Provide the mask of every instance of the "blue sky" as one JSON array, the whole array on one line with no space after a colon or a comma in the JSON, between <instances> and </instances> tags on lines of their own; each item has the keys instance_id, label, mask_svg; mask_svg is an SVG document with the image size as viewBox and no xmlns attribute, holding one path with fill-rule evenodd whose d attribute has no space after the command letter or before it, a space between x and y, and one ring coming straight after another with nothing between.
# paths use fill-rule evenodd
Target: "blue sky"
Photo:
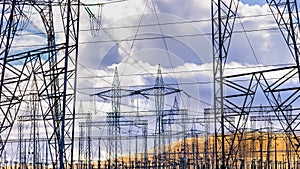
<instances>
[{"instance_id":1,"label":"blue sky","mask_svg":"<svg viewBox=\"0 0 300 169\"><path fill-rule=\"evenodd\" d=\"M246 4L253 5L262 5L266 4L266 1L264 0L242 0L240 1Z\"/></svg>"},{"instance_id":2,"label":"blue sky","mask_svg":"<svg viewBox=\"0 0 300 169\"><path fill-rule=\"evenodd\" d=\"M86 42L96 42L80 45L80 54L79 58L82 64L92 69L95 74L100 73L108 78L100 79L84 80L82 84L85 87L92 84L94 88L110 87L110 84L114 67L117 66L119 70L121 82L125 85L147 85L147 77L137 77L136 73L146 73L155 74L158 63L162 66L163 71L168 75L176 77L179 83L186 82L193 83L206 81L211 81L212 58L211 35L209 35L211 28L211 24L209 21L188 23L189 21L206 20L210 17L210 1L206 1L156 0L154 2L155 8L150 0L146 5L145 1L133 0L117 4L104 6L102 21L105 27L119 27L131 25L142 25L153 24L153 26L123 29L108 29L109 33L116 39L130 39L134 38L139 40L120 41L117 46L115 42L105 43L95 43L99 41L111 40L101 29L99 36L95 37L91 36L89 31L81 33L81 41ZM242 0L239 7L238 16L245 16L245 18L236 20L235 30L240 32L233 35L227 63L227 67L236 69L236 71L228 71L230 74L239 72L235 67L239 67L246 71L245 67L254 67L257 65L275 65L283 62L282 56L284 52L286 57L283 61L289 63L293 62L292 58L287 54L288 50L283 40L282 36L278 30L268 31L259 31L260 29L277 28L274 18L270 15L252 18L248 16L268 14L270 9L267 5L259 6L254 4L264 5L266 1L251 1ZM207 89L207 85L187 87L185 88L194 90L186 91L195 97L200 97L208 103L212 103L211 90ZM89 29L89 19L85 12L82 12L82 18L81 22L86 23L81 25L83 29ZM183 24L166 24L160 27L156 25L159 21L160 23L181 22L187 22ZM194 110L200 111L208 105L201 105ZM197 72L188 74L178 73L180 71L192 71ZM151 39L154 37L160 37L162 34L167 37L172 37L167 39L157 38ZM92 11L97 15L98 7L91 7ZM81 76L96 76L91 74L85 74L84 68ZM135 78L136 80L128 79L128 74ZM246 30L257 30L255 31L242 32ZM119 44L125 51L117 47ZM158 20L155 14L157 11L159 20ZM184 37L184 35L198 35ZM132 53L129 57L127 53Z\"/></svg>"}]
</instances>

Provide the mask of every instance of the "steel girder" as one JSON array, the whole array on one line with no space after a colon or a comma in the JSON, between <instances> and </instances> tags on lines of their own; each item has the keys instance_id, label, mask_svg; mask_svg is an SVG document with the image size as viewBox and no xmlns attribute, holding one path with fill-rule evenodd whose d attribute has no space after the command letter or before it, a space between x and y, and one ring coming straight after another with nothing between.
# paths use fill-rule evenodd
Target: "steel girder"
<instances>
[{"instance_id":1,"label":"steel girder","mask_svg":"<svg viewBox=\"0 0 300 169\"><path fill-rule=\"evenodd\" d=\"M13 126L17 115L23 105L24 106L27 95L29 81L34 77L39 81L37 87L40 105L49 105L41 110L43 115L45 127L51 129L47 129L48 144L52 147L49 149L54 169L57 167L64 168L67 163L72 167L73 155L73 147L74 127L73 123L74 119L75 107L74 105L76 84L74 79L76 79L76 66L78 51L79 1L63 1L54 2L60 7L65 34L65 43L58 45L55 44L55 39L53 27L52 1L20 1L12 0L12 1L2 1L1 30L1 88L0 86L1 94L0 99L2 119L0 133L1 139L0 156L3 152L4 148ZM47 34L48 47L37 49L14 55L8 55L14 36L18 29L18 24L24 15L22 10L25 5L34 6L41 15ZM61 57L57 58L56 53L64 51L65 55Z\"/></svg>"},{"instance_id":2,"label":"steel girder","mask_svg":"<svg viewBox=\"0 0 300 169\"><path fill-rule=\"evenodd\" d=\"M16 34L17 33L21 31L19 28L23 26L20 23L23 18L24 20L24 16L21 11L24 9L24 4L20 4L17 0L5 0L1 2L0 3L1 7L0 24L0 57L3 58L7 57L9 54L10 49L14 38Z\"/></svg>"},{"instance_id":3,"label":"steel girder","mask_svg":"<svg viewBox=\"0 0 300 169\"><path fill-rule=\"evenodd\" d=\"M229 125L234 126L233 137L226 142L231 146L229 150L226 154L226 161L227 167L233 167L234 160L238 157L236 155L239 150L239 146L243 138L243 134L246 128L246 123L256 98L260 98L264 97L265 103L271 107L273 112L272 119L276 119L280 124L280 126L285 133L291 146L293 151L299 156L298 152L299 148L299 137L296 135L299 134L299 113L296 112L290 116L285 112L289 110L294 111L299 109L296 105L291 110L291 106L299 101L299 84L294 82L293 79L299 79L299 18L297 4L297 0L267 0L271 10L283 36L295 60L296 66L278 68L274 69L229 76L224 76L223 79L224 90L228 91L228 95L221 92L224 95L220 97L224 107L219 107L215 106L215 108L220 108L220 111L224 111L227 109L236 114L232 116L238 117L237 124L230 124L225 112L216 113L221 117L220 122L220 128L223 130L224 123L223 118ZM276 74L281 77L269 79L270 74ZM225 140L223 131L221 135L223 140ZM218 83L218 79L215 79L215 83ZM214 98L218 98L216 94ZM279 95L284 97L278 97ZM223 113L226 116L222 116Z\"/></svg>"},{"instance_id":4,"label":"steel girder","mask_svg":"<svg viewBox=\"0 0 300 169\"><path fill-rule=\"evenodd\" d=\"M228 125L234 127L231 138L226 142L229 146L228 157L227 161L228 167L233 167L234 161L237 157L238 151L240 151L239 146L242 142L244 133L247 129L246 124L249 120L250 114L255 114L251 111L256 107L252 105L260 103L268 107L268 111L272 113L270 117L278 122L279 126L286 135L292 151L299 156L298 149L299 151L299 131L300 117L298 104L300 97L300 87L298 83L293 82L293 80L298 79L298 71L297 66L292 66L290 67L286 67L247 73L228 76L224 76L224 87L228 93L224 95L224 102L225 110L231 113L227 116L225 111L224 121L227 121ZM231 123L226 119L230 117L237 117L235 124ZM281 76L277 78L270 78L270 76L275 74ZM292 111L292 114L286 113ZM278 97L279 94L282 97Z\"/></svg>"},{"instance_id":5,"label":"steel girder","mask_svg":"<svg viewBox=\"0 0 300 169\"><path fill-rule=\"evenodd\" d=\"M273 14L275 20L285 40L286 44L287 44L292 55L298 68L299 78L300 81L300 69L299 60L300 52L299 54L300 37L299 32L300 34L300 24L298 7L297 0L266 0L266 1L269 5L270 9Z\"/></svg>"},{"instance_id":6,"label":"steel girder","mask_svg":"<svg viewBox=\"0 0 300 169\"><path fill-rule=\"evenodd\" d=\"M65 70L64 73L62 89L63 96L62 97L62 108L61 113L58 117L60 122L60 129L56 129L56 135L59 136L58 142L59 150L60 168L64 168L64 164L69 164L71 168L73 167L72 163L73 163L74 134L75 109L76 89L77 70L78 50L79 30L80 0L60 0L59 2L60 4L61 16L63 23L65 35L65 41L66 47L64 53L64 66ZM70 155L69 160L67 160L67 155Z\"/></svg>"},{"instance_id":7,"label":"steel girder","mask_svg":"<svg viewBox=\"0 0 300 169\"><path fill-rule=\"evenodd\" d=\"M0 132L2 140L1 149L0 153L2 153L15 121L18 113L23 105L26 104L25 98L29 95L27 91L26 93L30 81L34 77L40 79L41 77L35 77L39 76L46 75L46 73L43 74L43 69L44 65L47 61L42 58L45 53L47 53L47 48L42 48L27 52L21 53L14 55L8 56L4 58L0 58L1 62L1 76L2 74L1 83L2 83L1 88L1 97L0 101L1 113L2 118ZM57 45L55 50L61 50L65 46L61 45ZM48 85L44 85L42 88L40 85L38 89L43 90Z\"/></svg>"},{"instance_id":8,"label":"steel girder","mask_svg":"<svg viewBox=\"0 0 300 169\"><path fill-rule=\"evenodd\" d=\"M218 113L221 115L221 130L223 137L225 133L224 126L224 117L223 119L224 114L223 110L224 106L223 100L224 98L223 93L224 95L223 82L224 78L223 76L225 63L227 58L233 30L237 11L238 7L239 1L232 0L228 1L222 0L212 0L211 8L212 26L212 34L213 56L214 92L214 107L215 119ZM218 133L216 125L215 128L215 132L214 157L215 163L213 167L217 168L219 164L218 163L220 157L221 163L221 169L225 169L226 154L225 151L225 138L221 137L221 142L218 141ZM221 145L221 152L218 151L219 142ZM217 124L217 122L214 123Z\"/></svg>"}]
</instances>

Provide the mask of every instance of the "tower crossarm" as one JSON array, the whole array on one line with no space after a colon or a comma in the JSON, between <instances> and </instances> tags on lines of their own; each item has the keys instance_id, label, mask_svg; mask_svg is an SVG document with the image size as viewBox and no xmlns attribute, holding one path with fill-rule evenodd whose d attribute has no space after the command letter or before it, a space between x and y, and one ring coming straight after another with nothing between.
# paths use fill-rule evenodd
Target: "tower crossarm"
<instances>
[{"instance_id":1,"label":"tower crossarm","mask_svg":"<svg viewBox=\"0 0 300 169\"><path fill-rule=\"evenodd\" d=\"M119 94L118 92L118 97L126 97L131 96L135 94L135 91L134 90L118 89L111 89L101 92L93 94L91 96L95 95L105 100L111 99L111 98L115 97L115 91L118 90Z\"/></svg>"},{"instance_id":2,"label":"tower crossarm","mask_svg":"<svg viewBox=\"0 0 300 169\"><path fill-rule=\"evenodd\" d=\"M120 126L131 126L129 125L136 126L143 126L148 125L148 124L147 120L140 120L136 121L126 120L120 120L119 122ZM108 125L107 122L108 121L92 121L90 122L80 122L79 126L84 126L101 127L106 127Z\"/></svg>"},{"instance_id":3,"label":"tower crossarm","mask_svg":"<svg viewBox=\"0 0 300 169\"><path fill-rule=\"evenodd\" d=\"M135 93L138 93L144 96L156 96L157 94L157 90L159 90L163 92L159 94L166 95L168 95L181 92L181 90L179 89L173 88L162 86L157 86L153 87L139 90Z\"/></svg>"}]
</instances>

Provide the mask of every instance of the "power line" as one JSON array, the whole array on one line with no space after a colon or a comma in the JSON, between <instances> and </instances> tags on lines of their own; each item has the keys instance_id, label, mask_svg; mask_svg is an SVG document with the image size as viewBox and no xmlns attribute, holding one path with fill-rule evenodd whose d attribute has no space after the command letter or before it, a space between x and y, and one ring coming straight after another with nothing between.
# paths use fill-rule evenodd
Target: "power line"
<instances>
[{"instance_id":1,"label":"power line","mask_svg":"<svg viewBox=\"0 0 300 169\"><path fill-rule=\"evenodd\" d=\"M258 64L260 64L257 56L254 49L252 44L247 33L243 23L241 20L240 23L244 32L248 43L250 47L251 51L254 56L257 63Z\"/></svg>"},{"instance_id":2,"label":"power line","mask_svg":"<svg viewBox=\"0 0 300 169\"><path fill-rule=\"evenodd\" d=\"M196 33L194 34L185 34L181 35L163 36L144 37L142 38L127 38L123 39L103 40L89 41L85 41L79 42L79 45L91 44L100 43L109 43L117 41L122 42L126 42L136 40L134 41L152 40L156 40L165 38L166 39L173 39L177 38L194 37L209 36L212 34L210 33ZM268 31L277 31L278 29L279 28L275 28L271 27L272 28L265 28L246 30L241 30L233 31L235 34L248 32L249 33L253 32ZM14 45L13 48L17 48L32 47L43 47L46 45L33 44L31 45Z\"/></svg>"},{"instance_id":3,"label":"power line","mask_svg":"<svg viewBox=\"0 0 300 169\"><path fill-rule=\"evenodd\" d=\"M213 81L197 81L193 82L188 82L172 83L167 83L164 85L169 86L186 85L202 85L213 84ZM133 88L149 87L153 87L153 85L127 85L125 86L125 85L120 87L124 88L128 88L135 87ZM92 88L85 87L81 87L83 88L78 87L77 89L79 90L96 89L104 89L102 90L109 88L111 87L90 87ZM246 82L250 80L248 79L243 79L245 80L239 79L241 80L235 80L230 82ZM278 78L268 78L265 80L278 80ZM295 77L293 78L288 78L291 79L298 79ZM86 92L85 94L87 94Z\"/></svg>"},{"instance_id":4,"label":"power line","mask_svg":"<svg viewBox=\"0 0 300 169\"><path fill-rule=\"evenodd\" d=\"M105 27L106 30L116 30L121 29L136 28L141 27L139 28L146 27L152 27L161 25L162 26L171 25L188 24L198 23L205 22L211 22L211 18L207 19L194 20L182 21L171 22L159 23L144 24L136 25L121 26L109 27ZM254 18L261 17L272 16L272 13L266 13L268 14L253 15L249 15L236 17L241 19ZM45 33L23 33L22 35L36 35L43 34ZM64 31L62 30L60 31L56 31L55 34L64 33ZM79 31L83 32L86 31L90 31L90 29L82 29ZM19 36L21 36L20 35L16 35Z\"/></svg>"},{"instance_id":5,"label":"power line","mask_svg":"<svg viewBox=\"0 0 300 169\"><path fill-rule=\"evenodd\" d=\"M256 68L274 67L278 67L289 66L295 65L291 63L292 64L279 64L263 65L259 65L247 66L235 67L227 68L224 70L237 70L241 69ZM206 72L210 72L213 70L211 69L203 69L199 70L193 70L179 71L165 72L167 71L161 72L163 75L167 75L173 73L178 73L176 74L183 73L197 73ZM141 73L127 74L119 74L119 77L123 77L140 76L152 76L156 75L156 72L151 73L149 72L145 73ZM78 78L106 78L113 77L113 75L106 75L100 76L95 74L94 72L90 71L91 73L95 75L96 76L81 76ZM84 68L88 69L87 67L79 63L80 65L86 67Z\"/></svg>"}]
</instances>

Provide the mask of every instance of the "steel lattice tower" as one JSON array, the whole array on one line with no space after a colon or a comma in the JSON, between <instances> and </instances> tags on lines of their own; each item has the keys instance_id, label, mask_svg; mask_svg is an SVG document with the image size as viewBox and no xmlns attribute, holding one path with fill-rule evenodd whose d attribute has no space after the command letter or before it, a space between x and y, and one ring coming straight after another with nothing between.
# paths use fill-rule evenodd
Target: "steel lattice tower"
<instances>
[{"instance_id":1,"label":"steel lattice tower","mask_svg":"<svg viewBox=\"0 0 300 169\"><path fill-rule=\"evenodd\" d=\"M38 98L37 93L33 93L37 90L35 89L37 84L35 77L32 81L32 87L31 89L33 92L30 97L30 124L30 139L28 149L28 160L34 169L37 168L38 168L39 163L41 163L40 157L41 153L40 155L39 130L39 124L38 120L39 112L39 104L38 106L39 101Z\"/></svg>"},{"instance_id":2,"label":"steel lattice tower","mask_svg":"<svg viewBox=\"0 0 300 169\"><path fill-rule=\"evenodd\" d=\"M265 99L267 104L271 110L273 114L270 118L278 120L280 126L285 133L287 138L288 145L286 149L290 152L292 151L297 154L300 145L296 127L299 123L299 113L295 115L286 114L286 110L297 110L298 108L289 109L291 106L299 101L299 84L293 83L288 83L294 78L299 78L299 43L299 20L297 4L296 0L289 1L273 0L267 1L274 16L276 22L295 60L295 66L280 67L275 69L265 70L241 74L237 74L229 76L223 76L225 63L228 55L228 51L237 9L238 5L238 1L212 1L213 38L214 56L214 99L215 129L214 159L215 163L213 166L218 167L218 161L222 162L221 168L230 168L237 165L236 156L244 152L245 148L242 146L246 129L246 124L252 110L255 97L259 96ZM279 74L283 74L274 81L267 78L268 74ZM268 133L267 152L271 143L269 140L271 136ZM237 121L233 123L230 122L230 116L234 116ZM224 94L224 88L233 92ZM226 135L226 131L231 134L230 141ZM244 82L238 82L237 79L243 79ZM280 99L276 96L280 93L282 97ZM220 127L222 133L217 133ZM225 130L225 124L228 125ZM225 151L225 142L227 147ZM286 159L290 160L290 157Z\"/></svg>"},{"instance_id":3,"label":"steel lattice tower","mask_svg":"<svg viewBox=\"0 0 300 169\"><path fill-rule=\"evenodd\" d=\"M24 126L22 117L19 116L18 121L18 137L19 141L18 146L18 157L20 168L21 169L25 168L26 162L27 162L26 153L26 143L27 142L23 141L24 133Z\"/></svg>"},{"instance_id":4,"label":"steel lattice tower","mask_svg":"<svg viewBox=\"0 0 300 169\"><path fill-rule=\"evenodd\" d=\"M0 146L0 157L2 154L19 111L24 104L24 100L29 88L29 79L36 78L39 82L36 88L39 102L43 107L48 107L41 111L44 120L46 119L45 125L48 142L50 146L49 150L53 168L64 168L68 165L72 166L73 158L74 123L75 104L76 72L77 67L78 45L79 9L80 2L76 0L46 1L26 1L6 0L1 2L2 7L1 12L2 14L0 20L1 24L0 55L1 74L0 89L0 110L3 115L0 128L1 145ZM15 35L21 29L20 20L26 18L26 14L22 13L25 6L33 6L41 16L47 33L47 46L11 55L10 54L10 48ZM52 11L54 4L60 10L64 33L65 38L63 44L56 44L55 40L53 15ZM14 64L14 62L23 63L17 68ZM56 57L58 52L63 53L63 57Z\"/></svg>"},{"instance_id":5,"label":"steel lattice tower","mask_svg":"<svg viewBox=\"0 0 300 169\"><path fill-rule=\"evenodd\" d=\"M120 112L121 98L131 96L137 94L139 94L131 90L126 90L121 88L119 78L118 72L117 68L115 68L113 81L112 84L112 89L108 90L94 94L103 99L110 99L111 101L112 110L111 112L107 112L106 120L107 126L107 134L109 138L107 141L108 151L108 166L110 166L111 168L112 163L115 168L118 167L118 157L123 154L122 153L122 146L120 129L120 120L121 116Z\"/></svg>"},{"instance_id":6,"label":"steel lattice tower","mask_svg":"<svg viewBox=\"0 0 300 169\"><path fill-rule=\"evenodd\" d=\"M85 159L86 161L85 152L86 148L84 144L85 139L84 141L86 135L85 134L85 129L83 125L82 126L80 122L79 123L79 137L78 154L78 160L80 167L81 168L84 163ZM78 113L83 113L83 108L82 101L80 101L80 103Z\"/></svg>"},{"instance_id":7,"label":"steel lattice tower","mask_svg":"<svg viewBox=\"0 0 300 169\"><path fill-rule=\"evenodd\" d=\"M300 54L299 47L300 44L299 39L300 39L299 34L300 25L299 14L297 0L266 0L266 1L269 5L270 9L273 14L275 20L286 42L295 61L299 74L299 80L300 78L300 71L299 58Z\"/></svg>"},{"instance_id":8,"label":"steel lattice tower","mask_svg":"<svg viewBox=\"0 0 300 169\"><path fill-rule=\"evenodd\" d=\"M225 151L225 138L223 137L225 133L224 124L224 86L223 82L224 78L224 69L227 57L232 35L233 30L239 1L232 0L228 1L222 0L212 0L211 10L212 24L213 62L214 86L214 108L215 118L217 121L217 116L220 116L221 124L221 136L222 134L221 141L221 157L218 151L218 137L217 126L215 125L215 149L214 147L215 155L215 167L219 166L218 165L218 160L220 160L222 164L221 165L221 169L225 169L226 154ZM216 120L215 124L217 124Z\"/></svg>"},{"instance_id":9,"label":"steel lattice tower","mask_svg":"<svg viewBox=\"0 0 300 169\"><path fill-rule=\"evenodd\" d=\"M154 156L157 156L158 159L155 160L161 161L161 154L163 151L161 150L161 146L165 146L164 141L163 133L164 135L164 130L162 122L164 107L164 82L162 77L161 70L160 66L159 65L154 87L155 89L154 93L155 103L156 117L155 136L156 134L158 138L155 138L154 143ZM155 162L155 165L157 165L157 162ZM159 166L161 165L159 164L158 164Z\"/></svg>"},{"instance_id":10,"label":"steel lattice tower","mask_svg":"<svg viewBox=\"0 0 300 169\"><path fill-rule=\"evenodd\" d=\"M109 153L109 158L110 160L114 159L114 163L115 167L117 167L118 161L118 156L122 154L122 150L120 138L120 123L119 125L120 118L120 114L121 94L121 90L119 78L117 68L115 68L115 72L113 80L111 92L112 92L111 102L112 108L112 112L109 112L107 116L108 127L108 131L107 131L110 138L108 141Z\"/></svg>"}]
</instances>

